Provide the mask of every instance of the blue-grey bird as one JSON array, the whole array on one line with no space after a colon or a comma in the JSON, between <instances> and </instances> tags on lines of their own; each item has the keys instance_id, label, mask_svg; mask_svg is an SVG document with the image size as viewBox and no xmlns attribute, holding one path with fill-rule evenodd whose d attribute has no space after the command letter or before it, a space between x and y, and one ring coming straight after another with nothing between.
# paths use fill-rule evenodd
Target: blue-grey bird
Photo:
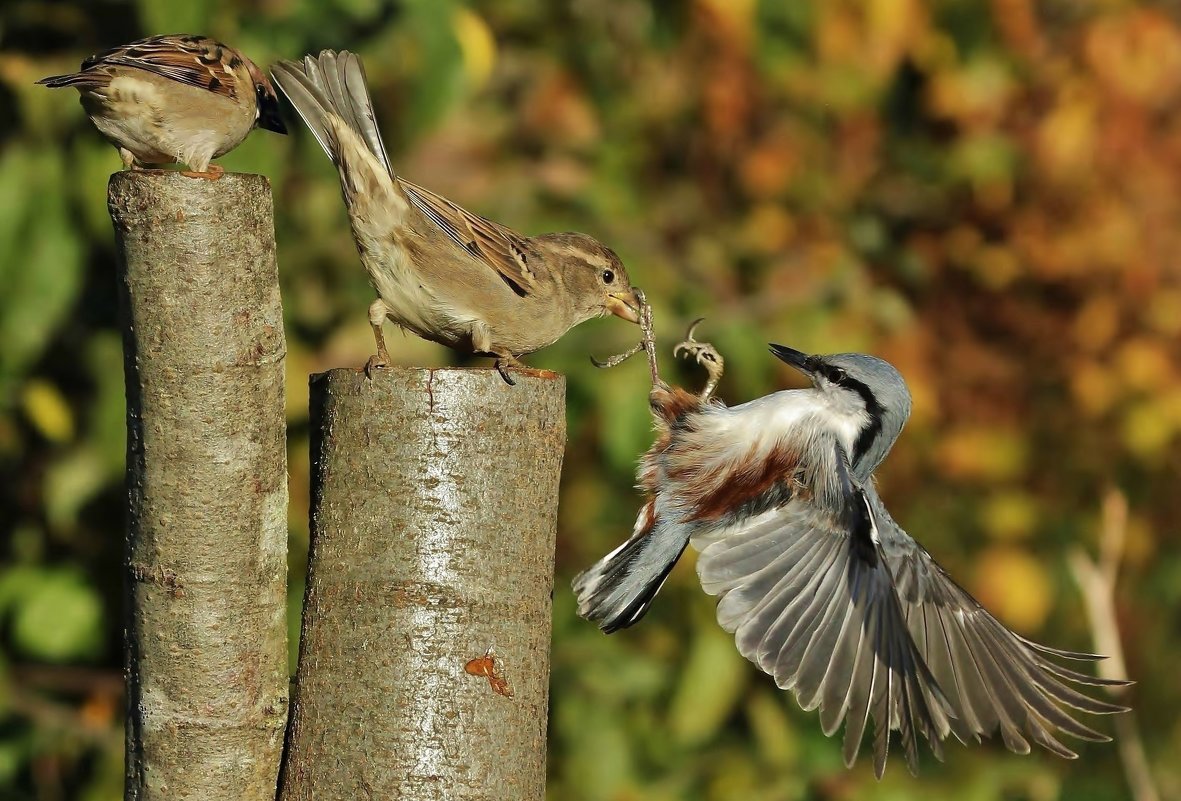
<instances>
[{"instance_id":1,"label":"blue-grey bird","mask_svg":"<svg viewBox=\"0 0 1181 801\"><path fill-rule=\"evenodd\" d=\"M1078 756L1056 738L1059 731L1091 742L1111 739L1077 721L1072 711L1100 714L1126 711L1122 707L1086 696L1071 685L1123 685L1074 671L1048 659L1094 660L1102 657L1041 646L1007 629L962 588L890 517L874 486L873 475L901 432L911 410L911 397L902 376L886 361L864 354L809 355L775 344L772 353L810 378L811 388L777 392L732 408L710 398L722 365L715 349L691 339L681 345L711 372L711 382L700 396L667 385L655 378L651 401L659 437L640 463L638 483L647 496L632 537L573 581L581 615L610 633L638 622L688 544L698 551L697 571L704 591L719 598L716 617L743 655L793 693L804 710L818 710L823 732L830 736L845 722L844 759L852 766L870 718L874 721L874 767L879 778L884 770L891 731L897 729L910 771L917 772L917 739L925 736L938 759L948 733L965 743L999 732L1009 750L1027 754L1032 741L1065 758Z\"/></svg>"}]
</instances>

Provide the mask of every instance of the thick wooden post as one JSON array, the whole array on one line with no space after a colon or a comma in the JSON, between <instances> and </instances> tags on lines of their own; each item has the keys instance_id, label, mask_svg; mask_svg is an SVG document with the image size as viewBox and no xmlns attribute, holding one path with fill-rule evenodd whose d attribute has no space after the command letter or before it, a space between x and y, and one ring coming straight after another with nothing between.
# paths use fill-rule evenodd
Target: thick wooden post
<instances>
[{"instance_id":1,"label":"thick wooden post","mask_svg":"<svg viewBox=\"0 0 1181 801\"><path fill-rule=\"evenodd\" d=\"M128 486L126 667L128 687L126 800L264 801L273 800L287 708L285 605L286 553L286 469L283 366L285 347L277 274L269 182L261 176L228 174L216 181L186 178L175 172L118 172L109 183L109 203L120 253L119 285L124 332L128 420L127 479Z\"/></svg>"},{"instance_id":2,"label":"thick wooden post","mask_svg":"<svg viewBox=\"0 0 1181 801\"><path fill-rule=\"evenodd\" d=\"M565 440L564 379L551 373L514 373L518 386L508 387L494 371L394 369L368 377L353 370L336 370L312 377L312 541L297 680L280 798L289 801L376 799L419 801L483 799L544 800L552 578L559 478Z\"/></svg>"}]
</instances>

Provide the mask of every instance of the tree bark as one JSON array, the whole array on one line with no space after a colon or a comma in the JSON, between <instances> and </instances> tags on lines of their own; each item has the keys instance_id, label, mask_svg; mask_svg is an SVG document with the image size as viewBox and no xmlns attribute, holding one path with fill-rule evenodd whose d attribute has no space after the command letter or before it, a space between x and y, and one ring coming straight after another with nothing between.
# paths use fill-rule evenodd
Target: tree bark
<instances>
[{"instance_id":1,"label":"tree bark","mask_svg":"<svg viewBox=\"0 0 1181 801\"><path fill-rule=\"evenodd\" d=\"M285 599L286 563L286 465L284 399L284 340L269 182L261 176L228 174L214 181L187 178L175 172L137 171L113 175L107 197L117 236L128 411L127 482L128 487L126 664L127 668L126 800L273 801L287 710Z\"/></svg>"},{"instance_id":2,"label":"tree bark","mask_svg":"<svg viewBox=\"0 0 1181 801\"><path fill-rule=\"evenodd\" d=\"M540 371L513 372L518 386L508 387L494 371L394 369L368 377L350 369L312 376L312 537L299 663L280 797L286 801L388 799L403 801L499 799L544 800L552 582L559 480L565 441L564 378Z\"/></svg>"}]
</instances>

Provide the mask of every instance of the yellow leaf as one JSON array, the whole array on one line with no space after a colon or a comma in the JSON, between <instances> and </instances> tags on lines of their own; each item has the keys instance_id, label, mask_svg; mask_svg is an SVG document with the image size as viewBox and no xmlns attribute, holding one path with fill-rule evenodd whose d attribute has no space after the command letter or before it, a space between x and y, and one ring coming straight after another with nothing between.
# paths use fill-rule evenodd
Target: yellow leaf
<instances>
[{"instance_id":1,"label":"yellow leaf","mask_svg":"<svg viewBox=\"0 0 1181 801\"><path fill-rule=\"evenodd\" d=\"M1054 181L1073 182L1084 176L1090 176L1096 144L1096 126L1098 119L1098 108L1089 88L1075 83L1069 83L1060 91L1056 106L1039 124L1036 137L1038 163Z\"/></svg>"},{"instance_id":2,"label":"yellow leaf","mask_svg":"<svg viewBox=\"0 0 1181 801\"><path fill-rule=\"evenodd\" d=\"M1159 332L1173 336L1181 335L1181 291L1168 289L1160 289L1155 292L1148 302L1145 312L1145 316L1147 323Z\"/></svg>"},{"instance_id":3,"label":"yellow leaf","mask_svg":"<svg viewBox=\"0 0 1181 801\"><path fill-rule=\"evenodd\" d=\"M1162 456L1176 431L1168 407L1157 402L1148 401L1132 406L1123 419L1122 432L1125 445L1135 455L1147 460L1152 460Z\"/></svg>"},{"instance_id":4,"label":"yellow leaf","mask_svg":"<svg viewBox=\"0 0 1181 801\"><path fill-rule=\"evenodd\" d=\"M496 42L489 27L479 15L467 8L457 8L453 15L452 22L454 34L460 46L466 75L472 86L478 88L484 85L491 75L495 62L497 53Z\"/></svg>"},{"instance_id":5,"label":"yellow leaf","mask_svg":"<svg viewBox=\"0 0 1181 801\"><path fill-rule=\"evenodd\" d=\"M1170 356L1165 347L1158 341L1145 338L1137 338L1126 342L1120 349L1117 355L1118 364L1124 381L1131 387L1138 390L1151 390L1173 382L1173 370Z\"/></svg>"},{"instance_id":6,"label":"yellow leaf","mask_svg":"<svg viewBox=\"0 0 1181 801\"><path fill-rule=\"evenodd\" d=\"M1120 308L1115 298L1106 294L1099 294L1086 302L1077 314L1072 327L1076 342L1083 348L1090 351L1099 351L1110 343L1118 331L1120 323Z\"/></svg>"},{"instance_id":7,"label":"yellow leaf","mask_svg":"<svg viewBox=\"0 0 1181 801\"><path fill-rule=\"evenodd\" d=\"M1120 388L1112 376L1113 370L1100 364L1088 361L1077 366L1072 372L1070 378L1072 394L1078 407L1088 416L1097 417L1109 411L1115 403Z\"/></svg>"},{"instance_id":8,"label":"yellow leaf","mask_svg":"<svg viewBox=\"0 0 1181 801\"><path fill-rule=\"evenodd\" d=\"M25 415L36 430L49 441L57 443L69 442L73 437L75 428L73 414L65 399L55 386L43 380L33 379L25 384L21 396L22 404Z\"/></svg>"},{"instance_id":9,"label":"yellow leaf","mask_svg":"<svg viewBox=\"0 0 1181 801\"><path fill-rule=\"evenodd\" d=\"M1023 539L1029 536L1037 525L1038 509L1036 502L1028 494L1018 491L1005 491L987 501L982 511L982 520L987 531L993 538L1005 540Z\"/></svg>"},{"instance_id":10,"label":"yellow leaf","mask_svg":"<svg viewBox=\"0 0 1181 801\"><path fill-rule=\"evenodd\" d=\"M965 427L948 433L939 447L938 458L941 466L952 476L959 479L987 479L996 481L1012 479L1024 472L1028 457L1028 448L1018 432L981 427Z\"/></svg>"},{"instance_id":11,"label":"yellow leaf","mask_svg":"<svg viewBox=\"0 0 1181 801\"><path fill-rule=\"evenodd\" d=\"M1048 578L1042 565L1027 552L1013 547L1000 546L988 549L978 561L974 585L976 598L1001 620L1021 632L1032 632L1039 628L1045 620L1051 605L1051 591Z\"/></svg>"}]
</instances>

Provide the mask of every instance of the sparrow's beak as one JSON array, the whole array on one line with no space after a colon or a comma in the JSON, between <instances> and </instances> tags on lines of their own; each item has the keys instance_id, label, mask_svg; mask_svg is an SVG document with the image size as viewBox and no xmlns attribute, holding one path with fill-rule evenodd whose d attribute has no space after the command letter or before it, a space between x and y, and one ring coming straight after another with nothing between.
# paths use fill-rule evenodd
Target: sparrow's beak
<instances>
[{"instance_id":1,"label":"sparrow's beak","mask_svg":"<svg viewBox=\"0 0 1181 801\"><path fill-rule=\"evenodd\" d=\"M286 126L280 115L278 101L264 103L260 102L259 109L259 115L256 125L260 128L282 134L288 134Z\"/></svg>"},{"instance_id":2,"label":"sparrow's beak","mask_svg":"<svg viewBox=\"0 0 1181 801\"><path fill-rule=\"evenodd\" d=\"M771 343L769 347L770 352L782 361L807 375L811 375L813 371L809 355L797 350L782 345Z\"/></svg>"},{"instance_id":3,"label":"sparrow's beak","mask_svg":"<svg viewBox=\"0 0 1181 801\"><path fill-rule=\"evenodd\" d=\"M634 291L630 289L625 292L610 293L607 297L606 308L612 314L633 323L639 323L640 302Z\"/></svg>"}]
</instances>

